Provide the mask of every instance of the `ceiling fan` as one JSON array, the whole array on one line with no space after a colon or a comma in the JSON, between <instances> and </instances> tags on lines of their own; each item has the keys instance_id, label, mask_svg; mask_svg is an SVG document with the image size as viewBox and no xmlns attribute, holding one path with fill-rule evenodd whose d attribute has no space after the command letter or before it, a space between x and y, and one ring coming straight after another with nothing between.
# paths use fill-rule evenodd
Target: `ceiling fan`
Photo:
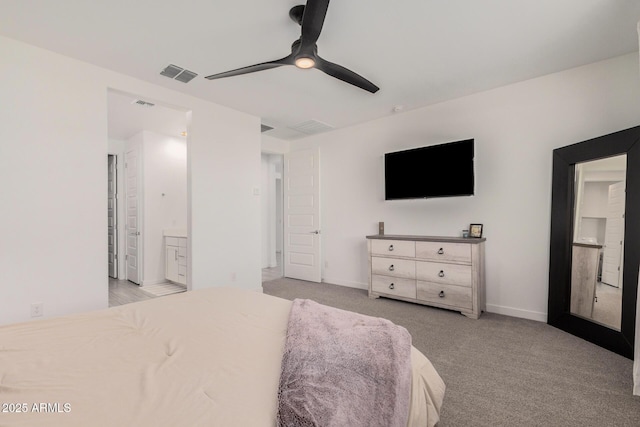
<instances>
[{"instance_id":1,"label":"ceiling fan","mask_svg":"<svg viewBox=\"0 0 640 427\"><path fill-rule=\"evenodd\" d=\"M318 56L316 42L320 35L330 0L308 0L306 5L297 5L290 9L289 14L290 18L301 26L301 37L291 45L291 54L283 58L273 61L261 63L220 73L205 77L210 80L234 76L270 69L286 65L294 65L302 69L315 68L333 77L373 93L377 92L379 88L371 82L350 70L339 65L325 60Z\"/></svg>"}]
</instances>

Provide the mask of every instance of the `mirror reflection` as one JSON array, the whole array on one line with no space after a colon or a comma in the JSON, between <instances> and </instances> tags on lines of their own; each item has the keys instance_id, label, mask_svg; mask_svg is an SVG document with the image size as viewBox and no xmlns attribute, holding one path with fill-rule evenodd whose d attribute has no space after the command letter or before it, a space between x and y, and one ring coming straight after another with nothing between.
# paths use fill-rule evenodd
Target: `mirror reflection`
<instances>
[{"instance_id":1,"label":"mirror reflection","mask_svg":"<svg viewBox=\"0 0 640 427\"><path fill-rule=\"evenodd\" d=\"M617 156L575 164L575 179L574 222L572 256L570 313L585 318L619 331L621 327L623 256L624 242L625 187L626 174L626 154Z\"/></svg>"}]
</instances>

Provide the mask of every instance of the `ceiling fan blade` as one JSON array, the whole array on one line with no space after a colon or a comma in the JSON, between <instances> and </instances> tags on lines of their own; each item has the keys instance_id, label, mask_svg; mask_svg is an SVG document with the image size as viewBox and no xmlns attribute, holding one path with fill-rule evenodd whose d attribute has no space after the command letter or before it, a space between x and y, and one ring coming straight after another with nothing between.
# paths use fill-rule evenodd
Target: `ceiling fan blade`
<instances>
[{"instance_id":1,"label":"ceiling fan blade","mask_svg":"<svg viewBox=\"0 0 640 427\"><path fill-rule=\"evenodd\" d=\"M302 21L301 38L304 44L311 45L315 44L318 39L321 32L329 4L329 0L308 0L305 6Z\"/></svg>"},{"instance_id":2,"label":"ceiling fan blade","mask_svg":"<svg viewBox=\"0 0 640 427\"><path fill-rule=\"evenodd\" d=\"M331 76L358 87L371 93L375 93L380 89L376 85L359 75L350 70L339 65L325 60L317 56L316 57L316 61L315 68Z\"/></svg>"},{"instance_id":3,"label":"ceiling fan blade","mask_svg":"<svg viewBox=\"0 0 640 427\"><path fill-rule=\"evenodd\" d=\"M257 64L228 71L208 76L204 78L211 80L227 77L236 76L265 70L278 67L285 65L293 65L294 61L293 54L278 60L267 62Z\"/></svg>"}]
</instances>

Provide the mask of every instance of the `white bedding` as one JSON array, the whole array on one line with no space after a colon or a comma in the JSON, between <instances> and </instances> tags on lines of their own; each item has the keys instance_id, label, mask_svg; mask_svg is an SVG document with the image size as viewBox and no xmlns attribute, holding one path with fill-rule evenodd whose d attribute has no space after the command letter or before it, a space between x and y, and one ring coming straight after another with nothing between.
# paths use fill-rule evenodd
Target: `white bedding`
<instances>
[{"instance_id":1,"label":"white bedding","mask_svg":"<svg viewBox=\"0 0 640 427\"><path fill-rule=\"evenodd\" d=\"M291 302L259 293L223 288L214 288L175 295L90 313L0 327L0 426L231 426L274 427L276 418L278 382ZM413 377L410 427L436 424L444 392L444 384L429 361L414 348L412 352Z\"/></svg>"}]
</instances>

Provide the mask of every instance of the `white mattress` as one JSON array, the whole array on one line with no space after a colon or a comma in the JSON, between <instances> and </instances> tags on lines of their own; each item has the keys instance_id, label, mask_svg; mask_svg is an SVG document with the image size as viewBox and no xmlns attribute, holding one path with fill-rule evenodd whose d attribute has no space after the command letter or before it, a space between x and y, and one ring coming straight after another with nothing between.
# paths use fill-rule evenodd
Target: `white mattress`
<instances>
[{"instance_id":1,"label":"white mattress","mask_svg":"<svg viewBox=\"0 0 640 427\"><path fill-rule=\"evenodd\" d=\"M279 373L291 302L259 293L225 288L214 288L175 295L90 313L0 327L0 426L234 426L271 427L275 426ZM410 427L436 424L444 392L444 384L429 361L413 348L413 388Z\"/></svg>"}]
</instances>

